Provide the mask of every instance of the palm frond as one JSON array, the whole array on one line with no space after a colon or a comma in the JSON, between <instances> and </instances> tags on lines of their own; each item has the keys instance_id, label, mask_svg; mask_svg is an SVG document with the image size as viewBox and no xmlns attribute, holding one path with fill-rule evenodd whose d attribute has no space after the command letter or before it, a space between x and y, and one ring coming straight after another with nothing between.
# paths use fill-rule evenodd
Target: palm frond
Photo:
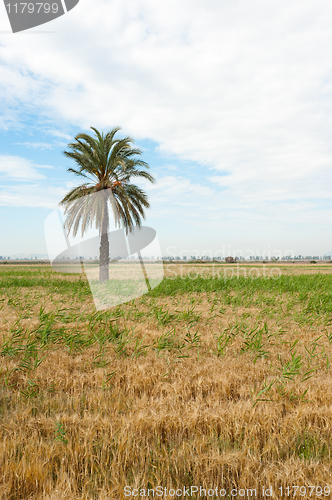
<instances>
[{"instance_id":1,"label":"palm frond","mask_svg":"<svg viewBox=\"0 0 332 500\"><path fill-rule=\"evenodd\" d=\"M121 129L117 126L104 135L95 128L91 127L95 134L94 138L87 133L81 133L75 136L75 142L70 143L64 155L76 162L76 168L68 168L68 172L85 179L85 183L70 190L60 203L65 206L66 221L65 225L69 233L72 230L75 237L81 225L82 236L86 230L94 224L102 232L109 223L108 206L110 206L116 226L123 226L127 232L132 230L136 226L140 227L141 220L145 218L145 209L150 207L146 193L131 182L131 178L143 178L153 183L155 178L145 170L149 168L148 164L140 158L142 151L138 148L132 147L133 139L128 136L121 139L115 138L116 133Z\"/></svg>"}]
</instances>

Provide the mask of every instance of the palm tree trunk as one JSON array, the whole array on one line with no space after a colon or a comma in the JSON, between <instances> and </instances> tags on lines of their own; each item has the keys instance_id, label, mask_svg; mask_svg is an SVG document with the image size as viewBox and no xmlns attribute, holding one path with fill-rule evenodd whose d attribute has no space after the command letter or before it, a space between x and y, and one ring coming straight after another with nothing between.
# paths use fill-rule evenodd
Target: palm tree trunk
<instances>
[{"instance_id":1,"label":"palm tree trunk","mask_svg":"<svg viewBox=\"0 0 332 500\"><path fill-rule=\"evenodd\" d=\"M102 226L102 231L99 250L100 254L99 265L99 282L102 283L109 281L109 242L107 230L108 230L108 211L106 193L105 194L105 199L104 204L105 202L104 210Z\"/></svg>"}]
</instances>

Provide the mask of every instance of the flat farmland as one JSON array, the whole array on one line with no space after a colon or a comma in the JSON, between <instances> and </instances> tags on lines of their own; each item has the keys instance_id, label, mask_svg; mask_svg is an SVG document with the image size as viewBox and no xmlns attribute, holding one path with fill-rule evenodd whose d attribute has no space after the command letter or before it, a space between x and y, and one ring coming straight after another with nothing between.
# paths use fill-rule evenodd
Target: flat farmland
<instances>
[{"instance_id":1,"label":"flat farmland","mask_svg":"<svg viewBox=\"0 0 332 500\"><path fill-rule=\"evenodd\" d=\"M0 500L108 499L189 497L196 498L331 498L332 486L332 264L164 264L165 278L159 286L139 298L104 311L96 311L86 275L57 273L48 265L0 264Z\"/></svg>"}]
</instances>

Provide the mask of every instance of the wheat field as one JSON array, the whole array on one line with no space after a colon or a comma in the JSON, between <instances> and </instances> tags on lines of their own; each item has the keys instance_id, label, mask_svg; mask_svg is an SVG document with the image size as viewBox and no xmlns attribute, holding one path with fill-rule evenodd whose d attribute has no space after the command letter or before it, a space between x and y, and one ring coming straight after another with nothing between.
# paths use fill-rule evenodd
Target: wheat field
<instances>
[{"instance_id":1,"label":"wheat field","mask_svg":"<svg viewBox=\"0 0 332 500\"><path fill-rule=\"evenodd\" d=\"M262 266L202 265L193 266L165 265L165 279L157 288L137 299L105 311L96 312L86 277L82 275L55 273L49 265L0 265L0 430L0 500L20 500L160 498L330 498L332 490L331 446L332 442L332 264L278 265L280 272L270 276L269 272L276 264L266 265L267 277L262 275ZM248 275L253 266L260 270Z\"/></svg>"}]
</instances>

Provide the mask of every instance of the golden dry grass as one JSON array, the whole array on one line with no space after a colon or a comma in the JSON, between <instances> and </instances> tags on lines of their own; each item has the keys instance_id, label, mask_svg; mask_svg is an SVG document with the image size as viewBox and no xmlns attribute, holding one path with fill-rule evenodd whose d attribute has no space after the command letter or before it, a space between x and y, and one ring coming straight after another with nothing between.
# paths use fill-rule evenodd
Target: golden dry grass
<instances>
[{"instance_id":1,"label":"golden dry grass","mask_svg":"<svg viewBox=\"0 0 332 500\"><path fill-rule=\"evenodd\" d=\"M331 386L331 316L329 308L318 310L316 302L310 309L310 293L303 301L296 292L259 291L236 288L219 293L195 292L167 295L146 296L104 313L95 313L91 297L58 290L47 284L60 276L43 269L45 285L1 288L0 305L1 344L0 407L1 438L0 451L0 500L29 499L125 499L124 487L151 489L160 485L167 489L193 486L226 489L228 499L232 488L256 489L256 498L265 498L261 488L271 486L276 499L279 487L310 486L332 487L331 446L332 401ZM79 275L60 277L67 283L78 283ZM33 369L34 356L45 357L37 368ZM40 272L38 266L31 266L32 277ZM20 269L18 279L23 281L25 274ZM300 355L300 364L290 364ZM309 498L309 493L296 498Z\"/></svg>"}]
</instances>

